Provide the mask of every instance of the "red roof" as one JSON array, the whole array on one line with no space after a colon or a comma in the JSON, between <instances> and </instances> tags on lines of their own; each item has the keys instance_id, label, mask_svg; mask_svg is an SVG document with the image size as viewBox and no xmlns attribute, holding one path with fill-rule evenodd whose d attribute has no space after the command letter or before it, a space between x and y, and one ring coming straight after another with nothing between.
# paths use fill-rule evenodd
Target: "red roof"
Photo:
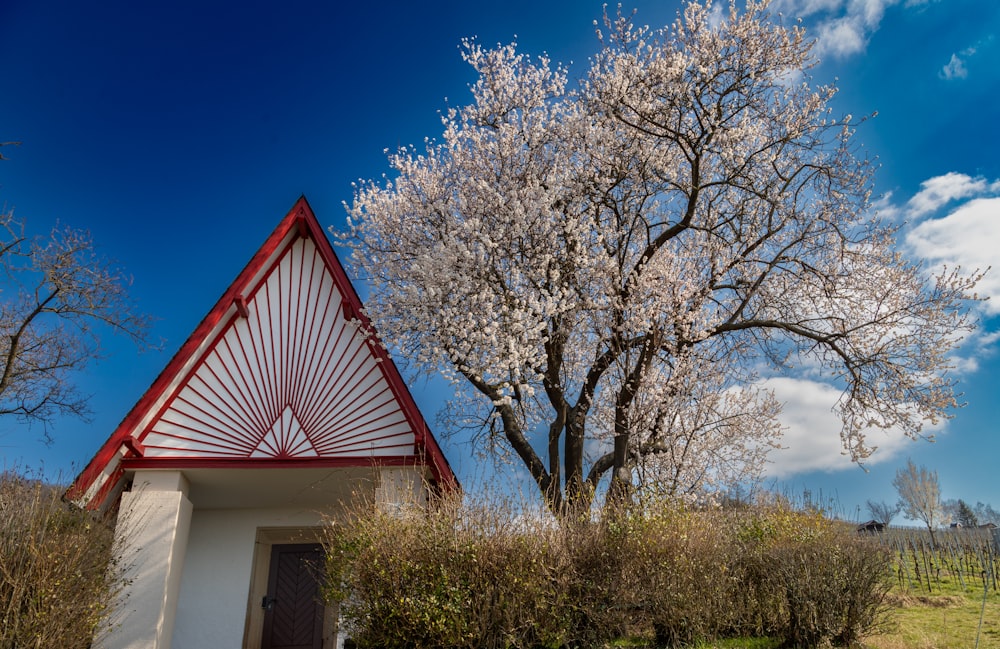
<instances>
[{"instance_id":1,"label":"red roof","mask_svg":"<svg viewBox=\"0 0 1000 649\"><path fill-rule=\"evenodd\" d=\"M441 488L457 487L457 480L395 366L364 313L359 298L305 198L301 197L70 487L66 496L91 508L102 508L123 482L126 470L142 468L264 467L313 466L426 465Z\"/></svg>"}]
</instances>

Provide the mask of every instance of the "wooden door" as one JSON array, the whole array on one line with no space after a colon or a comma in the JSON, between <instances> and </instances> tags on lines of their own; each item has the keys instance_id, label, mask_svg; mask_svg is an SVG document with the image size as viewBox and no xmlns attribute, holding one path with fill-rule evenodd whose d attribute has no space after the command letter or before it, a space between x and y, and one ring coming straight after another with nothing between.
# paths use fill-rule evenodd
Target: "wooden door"
<instances>
[{"instance_id":1,"label":"wooden door","mask_svg":"<svg viewBox=\"0 0 1000 649\"><path fill-rule=\"evenodd\" d=\"M324 553L320 544L277 544L272 546L267 594L262 604L265 609L261 649L322 649L323 615L324 611L319 584L323 571Z\"/></svg>"}]
</instances>

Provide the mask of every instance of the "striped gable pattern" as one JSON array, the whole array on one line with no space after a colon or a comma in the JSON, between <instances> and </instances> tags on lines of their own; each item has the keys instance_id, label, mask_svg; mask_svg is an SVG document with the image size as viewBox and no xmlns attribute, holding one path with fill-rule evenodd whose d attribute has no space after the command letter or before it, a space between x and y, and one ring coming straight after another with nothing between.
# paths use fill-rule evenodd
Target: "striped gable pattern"
<instances>
[{"instance_id":1,"label":"striped gable pattern","mask_svg":"<svg viewBox=\"0 0 1000 649\"><path fill-rule=\"evenodd\" d=\"M454 484L454 476L387 353L372 333L358 298L306 201L300 200L75 482L68 495L94 508L103 507L129 468L266 466L270 463L351 466L379 461L394 464L427 463L436 482Z\"/></svg>"}]
</instances>

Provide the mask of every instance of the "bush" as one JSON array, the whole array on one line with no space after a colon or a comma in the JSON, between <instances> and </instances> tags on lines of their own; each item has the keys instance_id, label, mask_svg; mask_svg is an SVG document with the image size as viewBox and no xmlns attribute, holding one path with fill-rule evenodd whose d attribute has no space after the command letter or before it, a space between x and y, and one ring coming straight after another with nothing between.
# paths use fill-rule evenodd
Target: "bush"
<instances>
[{"instance_id":1,"label":"bush","mask_svg":"<svg viewBox=\"0 0 1000 649\"><path fill-rule=\"evenodd\" d=\"M891 558L886 550L866 541L833 534L832 538L812 539L795 544L783 544L769 552L769 564L775 588L784 593L784 607L776 633L788 647L813 647L826 642L847 646L857 646L864 636L878 630L883 625L888 609L886 598L889 586Z\"/></svg>"},{"instance_id":2,"label":"bush","mask_svg":"<svg viewBox=\"0 0 1000 649\"><path fill-rule=\"evenodd\" d=\"M889 611L886 596L891 583L891 554L867 538L860 537L848 526L827 520L818 514L774 509L756 513L742 521L736 536L741 545L741 579L753 601L743 607L754 616L745 621L744 632L750 629L779 638L785 647L812 647L827 644L856 646L864 636L883 630Z\"/></svg>"},{"instance_id":3,"label":"bush","mask_svg":"<svg viewBox=\"0 0 1000 649\"><path fill-rule=\"evenodd\" d=\"M715 636L721 620L728 615L729 606L724 597L728 592L728 561L725 529L716 530L701 516L679 510L663 509L656 511L618 513L567 537L566 546L575 559L574 598L581 610L575 636L591 645L604 643L624 635L653 635L658 645L675 645Z\"/></svg>"},{"instance_id":4,"label":"bush","mask_svg":"<svg viewBox=\"0 0 1000 649\"><path fill-rule=\"evenodd\" d=\"M88 513L75 509L60 500L60 488L8 472L0 475L0 649L47 648L69 649L89 647L95 633L103 622L121 584L116 571L109 569L113 555L113 531Z\"/></svg>"},{"instance_id":5,"label":"bush","mask_svg":"<svg viewBox=\"0 0 1000 649\"><path fill-rule=\"evenodd\" d=\"M729 637L770 635L789 647L858 643L863 636L878 629L887 614L885 599L891 559L885 551L819 515L774 508L736 512L688 511L668 506L614 512L599 520L553 525L548 520L516 515L514 508L502 505L466 507L452 501L427 514L392 515L372 509L360 511L348 522L330 526L329 540L330 599L340 603L360 647L600 647L626 636L644 637L657 646L676 646Z\"/></svg>"},{"instance_id":6,"label":"bush","mask_svg":"<svg viewBox=\"0 0 1000 649\"><path fill-rule=\"evenodd\" d=\"M457 501L445 501L430 513L389 514L373 508L361 508L346 522L328 527L328 599L340 605L341 617L347 621L348 631L359 647L401 648L406 647L558 647L567 644L568 600L562 585L567 572L555 531L518 516L511 509L484 506L463 508Z\"/></svg>"}]
</instances>

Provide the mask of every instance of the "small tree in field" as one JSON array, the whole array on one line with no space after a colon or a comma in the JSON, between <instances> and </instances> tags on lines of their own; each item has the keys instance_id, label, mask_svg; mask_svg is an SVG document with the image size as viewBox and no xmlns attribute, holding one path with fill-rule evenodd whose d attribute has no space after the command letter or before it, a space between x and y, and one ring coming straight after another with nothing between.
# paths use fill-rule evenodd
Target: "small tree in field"
<instances>
[{"instance_id":1,"label":"small tree in field","mask_svg":"<svg viewBox=\"0 0 1000 649\"><path fill-rule=\"evenodd\" d=\"M991 523L1000 524L1000 513L994 510L990 504L979 501L974 508L974 513L978 522L982 524Z\"/></svg>"},{"instance_id":2,"label":"small tree in field","mask_svg":"<svg viewBox=\"0 0 1000 649\"><path fill-rule=\"evenodd\" d=\"M882 501L875 501L869 500L865 503L873 519L881 523L887 527L890 525L891 521L901 510L902 506L898 503L894 504L889 504Z\"/></svg>"},{"instance_id":3,"label":"small tree in field","mask_svg":"<svg viewBox=\"0 0 1000 649\"><path fill-rule=\"evenodd\" d=\"M933 544L935 540L935 529L945 521L945 514L940 495L940 489L937 472L930 470L923 466L917 467L909 458L906 466L897 470L892 483L898 492L903 513L910 519L922 521L928 528Z\"/></svg>"},{"instance_id":4,"label":"small tree in field","mask_svg":"<svg viewBox=\"0 0 1000 649\"><path fill-rule=\"evenodd\" d=\"M952 270L933 278L894 251L894 229L878 220L870 208L871 165L856 155L851 116L835 117L827 106L836 89L810 84L811 46L800 29L771 22L765 2L749 0L741 13L732 2L720 21L710 5L692 1L673 25L657 31L635 26L626 16L606 17L600 48L581 83L571 88L566 69L519 54L513 44L490 49L466 41L464 57L479 75L470 105L446 111L441 141L390 155L393 179L359 186L349 209L358 272L372 281L368 306L379 329L418 367L441 370L464 390L466 422L477 427L483 448L519 457L557 515L589 506L602 478L610 476L610 495L623 495L637 482L647 478L679 496L760 472L765 454L779 440L778 403L758 382L761 369L780 372L800 360L819 366L844 389L837 406L843 443L855 460L868 456L867 428L896 428L916 438L924 421L940 418L956 403L945 370L958 333L971 327L963 310L975 281Z\"/></svg>"},{"instance_id":5,"label":"small tree in field","mask_svg":"<svg viewBox=\"0 0 1000 649\"><path fill-rule=\"evenodd\" d=\"M9 210L0 214L0 376L0 415L13 415L26 422L42 422L44 438L49 441L48 424L58 415L86 416L86 400L71 382L71 375L101 354L98 335L100 326L125 334L141 345L146 341L149 319L137 312L127 293L129 280L120 270L97 254L88 232L58 226L46 237L27 237L21 224Z\"/></svg>"}]
</instances>

